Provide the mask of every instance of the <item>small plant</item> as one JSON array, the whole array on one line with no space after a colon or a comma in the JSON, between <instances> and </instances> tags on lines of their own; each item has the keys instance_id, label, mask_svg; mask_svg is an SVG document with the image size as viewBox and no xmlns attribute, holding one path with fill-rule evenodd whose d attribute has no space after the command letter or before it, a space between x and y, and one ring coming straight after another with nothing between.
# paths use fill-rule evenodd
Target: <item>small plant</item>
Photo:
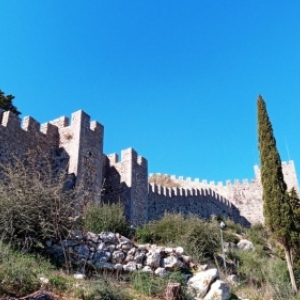
<instances>
[{"instance_id":1,"label":"small plant","mask_svg":"<svg viewBox=\"0 0 300 300\"><path fill-rule=\"evenodd\" d=\"M128 295L121 290L121 288L117 287L108 281L106 280L100 280L97 284L92 286L91 289L87 292L82 291L81 298L81 299L86 300L129 300L129 299Z\"/></svg>"},{"instance_id":2,"label":"small plant","mask_svg":"<svg viewBox=\"0 0 300 300\"><path fill-rule=\"evenodd\" d=\"M57 276L50 277L49 280L50 285L56 289L56 290L63 291L67 289L67 282L66 278L62 277L63 276L55 275Z\"/></svg>"},{"instance_id":3,"label":"small plant","mask_svg":"<svg viewBox=\"0 0 300 300\"><path fill-rule=\"evenodd\" d=\"M143 226L137 227L136 231L135 236L140 243L153 243L153 233L151 231L151 227L148 222L148 224L144 224Z\"/></svg>"},{"instance_id":4,"label":"small plant","mask_svg":"<svg viewBox=\"0 0 300 300\"><path fill-rule=\"evenodd\" d=\"M39 277L48 274L52 270L52 266L46 261L40 257L27 254L26 253L16 252L8 245L0 241L0 295L5 294L16 296L23 296L34 291L39 288L40 284Z\"/></svg>"},{"instance_id":5,"label":"small plant","mask_svg":"<svg viewBox=\"0 0 300 300\"><path fill-rule=\"evenodd\" d=\"M131 276L131 281L133 286L136 291L144 295L150 296L154 296L163 293L166 287L166 278L159 277L145 273L146 272L136 271Z\"/></svg>"}]
</instances>

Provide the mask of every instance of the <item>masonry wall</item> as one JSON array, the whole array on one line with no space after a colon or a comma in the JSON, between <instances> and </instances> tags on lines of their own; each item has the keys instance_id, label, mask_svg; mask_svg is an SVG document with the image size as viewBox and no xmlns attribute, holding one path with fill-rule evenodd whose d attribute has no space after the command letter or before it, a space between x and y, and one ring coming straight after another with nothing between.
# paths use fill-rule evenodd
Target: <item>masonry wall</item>
<instances>
[{"instance_id":1,"label":"masonry wall","mask_svg":"<svg viewBox=\"0 0 300 300\"><path fill-rule=\"evenodd\" d=\"M11 112L5 112L1 109L0 114L0 163L5 165L5 164L13 162L16 157L22 162L29 159L36 165L36 168L41 168L45 162L45 157L50 157L59 159L59 153L56 151L58 147L59 141L58 128L48 123L42 125L31 117L24 118L22 126L21 125L21 119Z\"/></svg>"},{"instance_id":2,"label":"masonry wall","mask_svg":"<svg viewBox=\"0 0 300 300\"><path fill-rule=\"evenodd\" d=\"M251 225L248 221L240 215L239 209L225 198L221 196L211 189L206 189L198 188L200 189L186 188L168 188L154 184L149 184L149 191L148 216L149 220L161 218L165 212L180 213L184 215L195 214L202 218L209 219L214 215L226 217L246 226Z\"/></svg>"},{"instance_id":3,"label":"masonry wall","mask_svg":"<svg viewBox=\"0 0 300 300\"><path fill-rule=\"evenodd\" d=\"M42 170L47 162L51 162L52 170L54 176L62 172L66 172L75 176L78 189L77 199L81 201L83 204L89 201L96 201L100 202L101 193L103 142L103 126L96 122L90 122L90 117L81 110L72 114L71 123L67 117L63 116L51 122L40 125L41 124L31 117L25 117L21 127L21 119L11 112L5 112L0 110L0 163L5 164L13 162L16 158L25 163L29 160L34 163L34 167L38 170Z\"/></svg>"},{"instance_id":4,"label":"masonry wall","mask_svg":"<svg viewBox=\"0 0 300 300\"><path fill-rule=\"evenodd\" d=\"M71 119L71 124L68 118L64 116L50 122L58 128L59 138L59 147L65 155L69 157L68 173L73 173L76 177L76 185L78 189L77 197L84 206L90 201L100 203L101 195L102 174L103 146L104 127L99 123L94 121L90 123L90 116L81 110L72 114Z\"/></svg>"},{"instance_id":5,"label":"masonry wall","mask_svg":"<svg viewBox=\"0 0 300 300\"><path fill-rule=\"evenodd\" d=\"M133 225L140 225L148 221L148 165L146 159L138 155L134 149L130 148L121 152L121 158L120 162L117 154L107 155L104 160L103 169L104 185L103 183L104 191L103 200L107 202L116 202L120 201L125 207L125 214L128 220L130 220Z\"/></svg>"},{"instance_id":6,"label":"masonry wall","mask_svg":"<svg viewBox=\"0 0 300 300\"><path fill-rule=\"evenodd\" d=\"M262 188L260 174L260 170L258 166L254 166L255 178L250 181L246 179L242 180L235 180L233 181L227 180L225 184L218 182L202 180L201 181L197 178L193 180L190 177L186 178L180 177L182 176L177 177L173 175L169 177L181 187L185 189L211 190L218 194L231 203L239 210L240 215L250 222L252 224L264 222L263 211L262 192ZM289 190L294 187L299 192L298 182L295 167L293 160L288 162L282 162L282 171Z\"/></svg>"},{"instance_id":7,"label":"masonry wall","mask_svg":"<svg viewBox=\"0 0 300 300\"><path fill-rule=\"evenodd\" d=\"M156 219L162 216L165 211L174 212L180 212L184 214L194 213L207 219L212 215L222 215L244 224L253 223L263 223L262 192L259 167L255 166L255 178L250 181L246 180L222 183L208 182L204 180L170 176L182 188L170 189L154 185L148 185L148 164L146 159L138 155L134 149L130 148L122 151L120 161L117 154L103 155L103 143L104 129L102 125L97 122L90 122L90 117L84 111L78 111L72 114L70 123L68 118L64 116L42 125L31 117L24 118L22 125L20 119L12 113L0 110L0 164L7 164L17 158L25 163L30 159L38 170L44 169L46 161L49 157L53 165L54 176L65 171L76 176L76 185L78 189L77 198L84 205L91 201L98 203L101 201L101 192L104 201L111 202L120 202L124 205L126 217L135 225L140 225L152 219ZM282 163L282 169L289 190L293 187L299 192L298 182L294 163L291 161Z\"/></svg>"}]
</instances>

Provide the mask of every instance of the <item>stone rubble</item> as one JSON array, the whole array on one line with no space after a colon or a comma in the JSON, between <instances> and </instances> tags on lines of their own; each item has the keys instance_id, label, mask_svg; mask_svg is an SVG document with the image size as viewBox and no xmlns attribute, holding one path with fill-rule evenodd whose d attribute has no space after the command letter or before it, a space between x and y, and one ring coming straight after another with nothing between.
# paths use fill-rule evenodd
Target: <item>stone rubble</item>
<instances>
[{"instance_id":1,"label":"stone rubble","mask_svg":"<svg viewBox=\"0 0 300 300\"><path fill-rule=\"evenodd\" d=\"M102 232L98 234L90 232L83 234L77 232L70 235L69 238L63 241L59 244L49 243L51 252L60 257L62 264L65 256L69 259L69 263L78 268L73 276L78 279L84 279L88 270L100 270L114 272L118 274L125 273L130 273L139 270L146 273L162 277L166 276L171 272L182 268L192 269L195 265L190 257L184 254L184 249L181 247L172 248L168 247L161 247L154 245L137 245L129 239L121 235L110 232ZM212 295L217 300L227 300L230 296L230 288L228 284L219 279L219 273L217 269L210 269L205 265L198 268L197 274L187 274L188 282L188 288L194 300L201 299L209 300Z\"/></svg>"}]
</instances>

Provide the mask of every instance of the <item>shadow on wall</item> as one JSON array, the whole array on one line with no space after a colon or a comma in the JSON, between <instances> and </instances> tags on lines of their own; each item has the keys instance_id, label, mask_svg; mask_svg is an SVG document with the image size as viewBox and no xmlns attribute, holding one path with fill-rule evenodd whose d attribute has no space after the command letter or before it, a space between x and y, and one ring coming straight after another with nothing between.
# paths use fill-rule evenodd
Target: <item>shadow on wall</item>
<instances>
[{"instance_id":1,"label":"shadow on wall","mask_svg":"<svg viewBox=\"0 0 300 300\"><path fill-rule=\"evenodd\" d=\"M127 220L131 220L131 201L130 203L131 188L127 186L124 182L121 182L121 177L118 171L115 167L109 167L109 175L103 178L101 193L101 201L104 203L119 203L124 206L124 213Z\"/></svg>"},{"instance_id":2,"label":"shadow on wall","mask_svg":"<svg viewBox=\"0 0 300 300\"><path fill-rule=\"evenodd\" d=\"M240 215L239 209L226 199L210 189L197 189L167 188L155 185L149 185L149 193L148 197L149 201L148 214L149 220L159 219L163 216L165 212L174 213L180 213L184 215L194 214L205 219L210 219L213 215L228 218L248 228L251 224L247 219Z\"/></svg>"}]
</instances>

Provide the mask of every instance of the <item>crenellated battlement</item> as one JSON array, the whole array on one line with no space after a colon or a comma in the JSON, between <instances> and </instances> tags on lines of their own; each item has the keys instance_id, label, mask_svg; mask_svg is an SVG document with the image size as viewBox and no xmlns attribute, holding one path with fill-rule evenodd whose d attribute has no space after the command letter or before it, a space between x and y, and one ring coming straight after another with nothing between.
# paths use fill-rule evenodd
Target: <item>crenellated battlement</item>
<instances>
[{"instance_id":1,"label":"crenellated battlement","mask_svg":"<svg viewBox=\"0 0 300 300\"><path fill-rule=\"evenodd\" d=\"M110 166L114 166L114 165L130 161L131 162L135 164L137 164L143 167L147 167L147 158L146 160L143 156L139 156L137 152L132 148L128 148L121 151L121 160L119 159L119 155L116 153L114 153L106 155L106 157Z\"/></svg>"},{"instance_id":2,"label":"crenellated battlement","mask_svg":"<svg viewBox=\"0 0 300 300\"><path fill-rule=\"evenodd\" d=\"M185 178L182 176L171 175L158 173L150 173L149 175L149 179L156 176L159 177L163 176L164 177L170 178L174 183L178 184L182 187L187 187L185 188L194 187L201 187L212 188L216 187L221 188L233 187L237 187L242 188L240 187L246 186L245 187L255 182L255 179L250 180L246 179L241 180L237 179L233 180L234 181L228 180L225 183L221 181L216 182L214 181L209 181L205 179L199 180L201 179L197 178L192 179L191 177L187 177Z\"/></svg>"},{"instance_id":3,"label":"crenellated battlement","mask_svg":"<svg viewBox=\"0 0 300 300\"><path fill-rule=\"evenodd\" d=\"M233 180L215 182L203 179L163 174L148 174L148 164L147 159L140 155L132 148L122 150L120 156L115 153L104 155L103 150L104 127L96 121L91 121L90 116L81 110L72 113L71 117L62 116L47 123L41 124L35 119L29 116L22 120L16 115L11 112L0 109L0 163L9 163L12 156L20 158L31 155L37 167L41 167L44 155L50 157L55 166L55 174L62 170L75 175L78 191L76 199L85 204L92 200L99 202L101 197L106 201L119 201L124 204L126 217L135 225L140 225L150 220L160 218L166 211L185 214L196 214L207 219L214 215L225 216L243 224L263 222L262 205L262 188L260 180L261 172L259 166L254 166L254 179ZM299 192L298 182L295 167L293 161L282 162L283 175L289 190L293 187ZM160 181L155 179L151 184L147 180L153 177L161 177Z\"/></svg>"}]
</instances>

